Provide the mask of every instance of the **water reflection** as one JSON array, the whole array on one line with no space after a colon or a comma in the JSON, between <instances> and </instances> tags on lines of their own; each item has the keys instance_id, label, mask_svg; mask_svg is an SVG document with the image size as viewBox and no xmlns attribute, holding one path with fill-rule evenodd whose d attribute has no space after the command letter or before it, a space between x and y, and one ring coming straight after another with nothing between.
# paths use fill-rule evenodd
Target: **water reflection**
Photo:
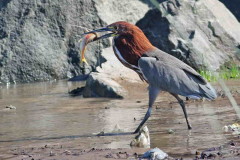
<instances>
[{"instance_id":1,"label":"water reflection","mask_svg":"<svg viewBox=\"0 0 240 160\"><path fill-rule=\"evenodd\" d=\"M134 131L140 122L147 110L147 103L148 95L144 85L142 88L138 86L127 86L131 91L128 98L123 100L119 100L100 98L90 98L72 97L68 95L68 91L81 86L85 84L78 82L56 81L49 82L26 84L2 86L0 93L0 141L13 140L20 140L26 138L43 138L77 135L83 135L102 132L112 132L117 124L123 132L129 132ZM233 123L237 116L234 110L230 105L228 99L223 99L213 102L188 102L187 109L193 127L193 131L188 131L181 107L179 105L173 97L168 94L162 93L158 98L154 108L153 113L147 124L150 131L151 144L151 148L158 147L169 153L175 153L191 152L195 149L207 148L220 145L227 141L228 137L222 131L223 126ZM123 136L82 138L78 139L84 146L107 148L130 148L130 143L134 136L129 134L128 136ZM16 110L3 111L4 107L8 105L16 106ZM168 133L169 129L175 130L173 135ZM27 142L20 142L23 144Z\"/></svg>"},{"instance_id":2,"label":"water reflection","mask_svg":"<svg viewBox=\"0 0 240 160\"><path fill-rule=\"evenodd\" d=\"M142 109L134 107L133 103L129 103L129 108L126 107L127 104L120 100L107 99L101 98L90 98L72 97L68 95L68 92L73 89L84 85L84 83L78 82L56 81L50 82L38 83L14 85L6 87L2 87L0 94L0 110L3 110L6 105L14 105L18 109L5 112L0 112L0 133L1 131L0 141L24 139L51 137L78 135L83 135L97 133L101 131L112 132L116 124L119 125L123 131L132 131L137 124L135 123L134 118L140 119L142 115Z\"/></svg>"}]
</instances>

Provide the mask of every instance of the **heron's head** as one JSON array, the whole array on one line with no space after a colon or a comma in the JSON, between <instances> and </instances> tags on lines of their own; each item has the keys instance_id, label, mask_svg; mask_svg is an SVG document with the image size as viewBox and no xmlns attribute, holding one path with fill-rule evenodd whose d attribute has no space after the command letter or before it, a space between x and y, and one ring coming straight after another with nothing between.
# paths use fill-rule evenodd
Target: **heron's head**
<instances>
[{"instance_id":1,"label":"heron's head","mask_svg":"<svg viewBox=\"0 0 240 160\"><path fill-rule=\"evenodd\" d=\"M121 54L125 59L127 61L131 64L137 65L137 60L145 53L153 49L154 49L154 47L146 37L141 29L134 25L124 21L120 21L111 24L103 28L102 28L85 33L86 34L84 35L93 33L96 34L96 32L98 36L91 41L94 41L111 37L115 37L114 41L114 45Z\"/></svg>"}]
</instances>

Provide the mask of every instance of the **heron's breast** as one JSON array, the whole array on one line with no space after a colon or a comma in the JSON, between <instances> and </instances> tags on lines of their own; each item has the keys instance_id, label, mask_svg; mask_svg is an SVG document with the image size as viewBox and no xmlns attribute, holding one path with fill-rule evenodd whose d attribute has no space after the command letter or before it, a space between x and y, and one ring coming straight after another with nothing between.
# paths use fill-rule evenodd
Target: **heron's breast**
<instances>
[{"instance_id":1,"label":"heron's breast","mask_svg":"<svg viewBox=\"0 0 240 160\"><path fill-rule=\"evenodd\" d=\"M113 40L113 47L114 53L115 55L122 64L127 67L132 69L136 69L139 70L138 66L137 65L130 62L129 61L130 57L129 59L126 55L125 57L123 51L116 46L115 43L114 38Z\"/></svg>"}]
</instances>

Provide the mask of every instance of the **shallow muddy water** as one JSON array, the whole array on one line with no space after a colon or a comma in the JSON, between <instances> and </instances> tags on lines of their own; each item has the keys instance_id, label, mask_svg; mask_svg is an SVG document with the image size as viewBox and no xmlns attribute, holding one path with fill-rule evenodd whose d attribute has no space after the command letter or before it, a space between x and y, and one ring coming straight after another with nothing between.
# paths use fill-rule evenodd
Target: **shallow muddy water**
<instances>
[{"instance_id":1,"label":"shallow muddy water","mask_svg":"<svg viewBox=\"0 0 240 160\"><path fill-rule=\"evenodd\" d=\"M145 114L147 108L148 98L146 84L130 84L126 85L124 81L125 86L129 91L129 97L125 99L121 100L101 98L89 98L73 97L68 94L69 90L85 85L81 82L55 81L48 82L2 86L0 93L0 153L10 148L25 146L40 143L42 144L51 142L62 143L70 142L72 146L79 145L83 148L130 148L129 142L133 139L134 135L104 137L86 137L102 131L107 132L112 132L117 124L123 132L133 132ZM202 150L214 146L218 146L231 140L234 136L224 133L222 128L225 125L233 124L238 119L235 112L227 98L218 98L215 102L203 101L187 101L187 109L191 123L193 127L192 131L187 130L187 126L181 109L179 105L173 97L166 93L161 93L156 101L153 113L147 124L150 131L151 143L151 148L158 147L171 155L194 155L197 150ZM240 86L240 81L227 82L232 88L236 88ZM17 109L6 109L5 106L13 105ZM240 101L239 95L234 97L239 105ZM175 130L173 135L168 133L169 129Z\"/></svg>"}]
</instances>

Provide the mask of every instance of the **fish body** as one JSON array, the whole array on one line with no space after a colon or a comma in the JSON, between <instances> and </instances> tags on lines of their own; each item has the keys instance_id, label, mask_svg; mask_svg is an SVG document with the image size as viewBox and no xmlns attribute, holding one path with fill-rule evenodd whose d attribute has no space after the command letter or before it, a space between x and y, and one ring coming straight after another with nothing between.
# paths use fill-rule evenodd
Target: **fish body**
<instances>
[{"instance_id":1,"label":"fish body","mask_svg":"<svg viewBox=\"0 0 240 160\"><path fill-rule=\"evenodd\" d=\"M82 39L80 39L81 43L80 44L80 50L81 58L81 62L88 64L84 55L84 52L85 54L87 44L91 42L96 38L97 38L98 35L95 33L90 33L85 35L84 35Z\"/></svg>"}]
</instances>

